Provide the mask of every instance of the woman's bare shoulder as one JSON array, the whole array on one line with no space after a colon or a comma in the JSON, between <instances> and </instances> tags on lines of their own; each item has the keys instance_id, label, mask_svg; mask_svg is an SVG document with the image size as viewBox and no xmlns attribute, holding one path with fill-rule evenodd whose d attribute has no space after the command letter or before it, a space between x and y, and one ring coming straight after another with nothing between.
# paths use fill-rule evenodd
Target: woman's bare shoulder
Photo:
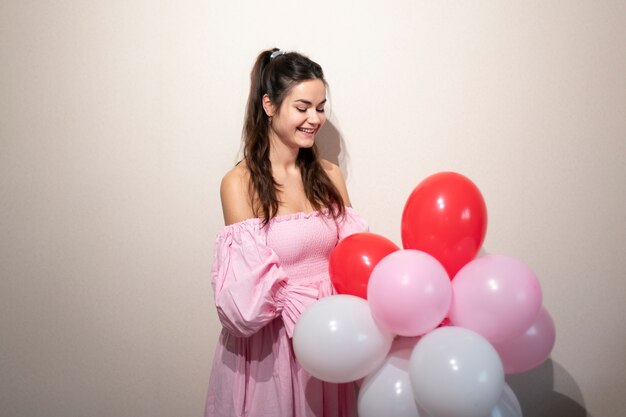
<instances>
[{"instance_id":1,"label":"woman's bare shoulder","mask_svg":"<svg viewBox=\"0 0 626 417\"><path fill-rule=\"evenodd\" d=\"M249 172L244 162L237 165L227 172L222 179L220 189L220 194L225 224L227 225L249 219L255 217L254 212L252 208L249 190Z\"/></svg>"},{"instance_id":2,"label":"woman's bare shoulder","mask_svg":"<svg viewBox=\"0 0 626 417\"><path fill-rule=\"evenodd\" d=\"M320 163L322 167L333 183L341 195L344 201L344 204L348 207L350 207L350 202L344 177L342 172L339 166L329 161L324 159L320 159Z\"/></svg>"}]
</instances>

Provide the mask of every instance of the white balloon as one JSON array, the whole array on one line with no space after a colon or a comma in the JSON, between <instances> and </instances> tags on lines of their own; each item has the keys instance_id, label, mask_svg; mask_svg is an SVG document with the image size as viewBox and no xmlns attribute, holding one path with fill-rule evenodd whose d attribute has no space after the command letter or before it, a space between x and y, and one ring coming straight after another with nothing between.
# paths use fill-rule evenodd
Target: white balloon
<instances>
[{"instance_id":1,"label":"white balloon","mask_svg":"<svg viewBox=\"0 0 626 417\"><path fill-rule=\"evenodd\" d=\"M483 416L485 417L523 417L521 407L517 398L511 388L505 383L503 392L499 400L488 415ZM420 416L421 417L434 417L422 410Z\"/></svg>"},{"instance_id":2,"label":"white balloon","mask_svg":"<svg viewBox=\"0 0 626 417\"><path fill-rule=\"evenodd\" d=\"M317 378L328 382L341 383L354 381L367 375L382 363L390 349L393 339L393 335L379 327L372 317L367 301L359 297L348 295L333 295L317 301L304 311L294 327L293 345L296 358L304 369Z\"/></svg>"},{"instance_id":3,"label":"white balloon","mask_svg":"<svg viewBox=\"0 0 626 417\"><path fill-rule=\"evenodd\" d=\"M489 414L500 398L504 387L504 373L501 361L493 346L484 338L477 333L464 328L450 326L436 329L421 338L413 350L410 360L409 373L414 395L418 405L424 408L428 413L438 417L481 417Z\"/></svg>"},{"instance_id":4,"label":"white balloon","mask_svg":"<svg viewBox=\"0 0 626 417\"><path fill-rule=\"evenodd\" d=\"M521 407L517 398L515 394L511 388L505 383L503 392L497 404L495 405L490 414L484 417L522 417L522 412Z\"/></svg>"},{"instance_id":5,"label":"white balloon","mask_svg":"<svg viewBox=\"0 0 626 417\"><path fill-rule=\"evenodd\" d=\"M358 399L358 417L421 417L413 396L408 373L410 356L417 339L413 338L399 338L394 341L390 352L380 367L366 377L361 386Z\"/></svg>"}]
</instances>

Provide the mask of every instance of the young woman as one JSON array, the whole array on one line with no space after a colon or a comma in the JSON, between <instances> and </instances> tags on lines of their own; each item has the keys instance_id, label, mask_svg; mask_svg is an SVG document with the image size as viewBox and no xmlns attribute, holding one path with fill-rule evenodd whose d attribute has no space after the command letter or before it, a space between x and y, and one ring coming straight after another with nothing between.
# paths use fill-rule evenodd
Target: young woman
<instances>
[{"instance_id":1,"label":"young woman","mask_svg":"<svg viewBox=\"0 0 626 417\"><path fill-rule=\"evenodd\" d=\"M218 315L223 326L214 358L205 413L206 417L258 416L263 417L333 417L356 416L356 395L354 384L332 384L315 379L300 367L294 355L291 338L296 321L305 308L320 298L335 293L328 275L328 262L331 251L342 237L367 230L366 223L351 209L343 176L337 166L318 157L314 138L325 122L326 84L321 66L301 54L273 49L259 54L251 74L251 85L244 125L244 159L224 176L220 187L225 226L217 235L212 276L212 283Z\"/></svg>"}]
</instances>

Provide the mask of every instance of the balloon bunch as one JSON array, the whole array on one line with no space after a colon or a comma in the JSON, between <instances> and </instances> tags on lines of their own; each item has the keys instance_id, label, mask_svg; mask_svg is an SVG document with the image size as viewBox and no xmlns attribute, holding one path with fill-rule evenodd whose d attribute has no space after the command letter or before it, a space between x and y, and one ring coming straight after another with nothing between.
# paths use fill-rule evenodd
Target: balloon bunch
<instances>
[{"instance_id":1,"label":"balloon bunch","mask_svg":"<svg viewBox=\"0 0 626 417\"><path fill-rule=\"evenodd\" d=\"M468 178L454 172L442 172L428 177L415 188L406 202L402 217L402 249L384 237L371 233L359 233L343 239L331 253L330 276L338 295L323 298L306 309L296 324L293 340L295 354L302 367L318 379L338 383L362 380L358 401L359 415L363 417L386 415L408 417L522 417L521 409L513 391L504 382L504 374L525 372L539 365L549 356L555 341L555 328L551 317L542 304L542 294L538 280L529 267L513 257L493 255L477 256L485 237L487 222L486 206L479 190Z\"/></svg>"}]
</instances>

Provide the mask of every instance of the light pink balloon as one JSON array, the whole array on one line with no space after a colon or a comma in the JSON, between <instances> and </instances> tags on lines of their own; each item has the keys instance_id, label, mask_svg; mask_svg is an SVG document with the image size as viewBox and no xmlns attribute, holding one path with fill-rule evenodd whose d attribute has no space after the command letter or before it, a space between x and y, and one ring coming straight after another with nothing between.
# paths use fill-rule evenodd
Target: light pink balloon
<instances>
[{"instance_id":1,"label":"light pink balloon","mask_svg":"<svg viewBox=\"0 0 626 417\"><path fill-rule=\"evenodd\" d=\"M368 301L374 318L380 326L395 334L403 336L416 336L421 335L435 328L444 318L448 312L451 300L451 286L449 278L443 266L432 256L417 250L400 250L388 255L381 260L373 270L368 283Z\"/></svg>"},{"instance_id":2,"label":"light pink balloon","mask_svg":"<svg viewBox=\"0 0 626 417\"><path fill-rule=\"evenodd\" d=\"M505 373L509 374L522 373L530 370L536 367L545 361L549 356L555 344L556 334L555 326L552 318L546 309L542 307L533 324L521 335L506 342L493 344L503 363Z\"/></svg>"},{"instance_id":3,"label":"light pink balloon","mask_svg":"<svg viewBox=\"0 0 626 417\"><path fill-rule=\"evenodd\" d=\"M520 335L530 327L537 316L542 304L542 295L539 282L531 269L519 260L508 256L489 255L476 259L465 265L452 280L453 296L449 317L453 325L468 328L480 334L491 342L504 342Z\"/></svg>"}]
</instances>

